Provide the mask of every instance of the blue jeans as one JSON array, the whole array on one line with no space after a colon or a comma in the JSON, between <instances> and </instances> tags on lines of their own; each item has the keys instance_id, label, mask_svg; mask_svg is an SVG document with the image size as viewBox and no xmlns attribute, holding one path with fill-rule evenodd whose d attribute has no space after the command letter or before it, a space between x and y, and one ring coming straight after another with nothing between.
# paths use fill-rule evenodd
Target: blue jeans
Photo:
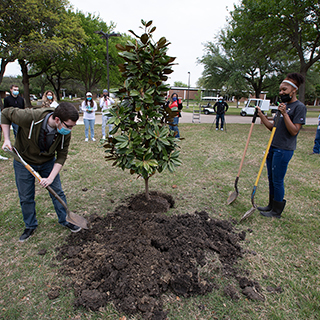
<instances>
[{"instance_id":1,"label":"blue jeans","mask_svg":"<svg viewBox=\"0 0 320 320\"><path fill-rule=\"evenodd\" d=\"M315 138L314 142L313 153L315 153L319 154L320 152L320 129L317 129Z\"/></svg>"},{"instance_id":2,"label":"blue jeans","mask_svg":"<svg viewBox=\"0 0 320 320\"><path fill-rule=\"evenodd\" d=\"M179 117L177 116L178 117L174 117L173 120L173 125L169 125L169 128L174 131L178 133L174 136L177 138L180 138L179 129L178 130Z\"/></svg>"},{"instance_id":3,"label":"blue jeans","mask_svg":"<svg viewBox=\"0 0 320 320\"><path fill-rule=\"evenodd\" d=\"M94 131L95 119L91 120L85 119L82 121L84 121L85 129L85 138L88 138L89 131L89 127L90 127L91 139L94 138Z\"/></svg>"},{"instance_id":4,"label":"blue jeans","mask_svg":"<svg viewBox=\"0 0 320 320\"><path fill-rule=\"evenodd\" d=\"M224 114L217 114L216 117L216 128L219 128L219 119L221 119L221 128L223 128L224 122Z\"/></svg>"},{"instance_id":5,"label":"blue jeans","mask_svg":"<svg viewBox=\"0 0 320 320\"><path fill-rule=\"evenodd\" d=\"M105 136L105 129L107 121L112 117L107 117L103 115L102 118L102 136ZM110 130L111 132L113 128L113 124L109 124L108 127L109 125L109 136L110 134Z\"/></svg>"},{"instance_id":6,"label":"blue jeans","mask_svg":"<svg viewBox=\"0 0 320 320\"><path fill-rule=\"evenodd\" d=\"M16 139L17 132L19 127L17 124L14 123L10 123L12 124L13 132Z\"/></svg>"},{"instance_id":7,"label":"blue jeans","mask_svg":"<svg viewBox=\"0 0 320 320\"><path fill-rule=\"evenodd\" d=\"M18 161L14 160L13 163L15 174L16 184L18 191L23 217L24 222L26 228L35 229L38 224L36 216L35 204L35 179L31 173ZM50 195L60 224L65 225L66 223L66 211L65 209L54 196L49 193ZM48 177L55 163L55 159L51 160L41 165L31 165L33 168L35 170L44 178ZM52 189L60 196L66 204L66 198L61 186L60 178L58 174L51 185Z\"/></svg>"},{"instance_id":8,"label":"blue jeans","mask_svg":"<svg viewBox=\"0 0 320 320\"><path fill-rule=\"evenodd\" d=\"M284 196L285 192L284 187L284 178L286 174L288 165L293 155L294 151L290 150L276 149L278 148L271 147L268 154L267 159L267 165L269 185L269 192L271 196L273 196L274 200L279 202L283 201Z\"/></svg>"}]
</instances>

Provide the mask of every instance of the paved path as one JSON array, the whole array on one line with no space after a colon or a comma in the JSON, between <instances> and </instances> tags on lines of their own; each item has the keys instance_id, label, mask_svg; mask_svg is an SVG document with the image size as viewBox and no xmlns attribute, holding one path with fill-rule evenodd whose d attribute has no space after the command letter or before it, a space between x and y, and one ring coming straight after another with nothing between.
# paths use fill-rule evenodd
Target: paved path
<instances>
[{"instance_id":1,"label":"paved path","mask_svg":"<svg viewBox=\"0 0 320 320\"><path fill-rule=\"evenodd\" d=\"M252 117L248 116L244 117L235 115L226 115L225 118L226 124L232 123L245 124L251 124L252 120ZM182 116L179 120L179 123L192 123L192 113L184 112L182 112ZM207 115L201 114L200 119L201 123L212 123L215 119L215 115ZM317 125L318 123L318 118L307 118L306 121L306 125ZM102 124L102 115L98 113L96 113L96 119L95 123L98 124ZM82 114L79 119L77 123L78 124L83 124ZM257 124L261 123L259 118L257 118L256 122ZM195 124L200 123L196 119Z\"/></svg>"}]
</instances>

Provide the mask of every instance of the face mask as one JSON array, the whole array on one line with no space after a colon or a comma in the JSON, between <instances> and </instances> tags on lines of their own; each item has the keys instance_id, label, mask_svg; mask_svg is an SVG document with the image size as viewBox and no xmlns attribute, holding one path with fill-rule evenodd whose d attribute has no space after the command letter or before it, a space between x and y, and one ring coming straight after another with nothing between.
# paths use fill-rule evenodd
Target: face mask
<instances>
[{"instance_id":1,"label":"face mask","mask_svg":"<svg viewBox=\"0 0 320 320\"><path fill-rule=\"evenodd\" d=\"M290 94L283 94L285 95L280 95L280 98L283 103L287 103L287 102L291 101L292 97L291 98Z\"/></svg>"},{"instance_id":2,"label":"face mask","mask_svg":"<svg viewBox=\"0 0 320 320\"><path fill-rule=\"evenodd\" d=\"M71 131L71 129L66 129L68 128L61 127L61 129L57 129L58 133L60 133L62 135L68 135Z\"/></svg>"},{"instance_id":3,"label":"face mask","mask_svg":"<svg viewBox=\"0 0 320 320\"><path fill-rule=\"evenodd\" d=\"M46 97L50 100L52 100L53 96L49 95Z\"/></svg>"},{"instance_id":4,"label":"face mask","mask_svg":"<svg viewBox=\"0 0 320 320\"><path fill-rule=\"evenodd\" d=\"M87 100L90 100L88 101L92 100L92 97L87 97Z\"/></svg>"},{"instance_id":5,"label":"face mask","mask_svg":"<svg viewBox=\"0 0 320 320\"><path fill-rule=\"evenodd\" d=\"M172 98L173 101L177 101L177 98L175 97Z\"/></svg>"},{"instance_id":6,"label":"face mask","mask_svg":"<svg viewBox=\"0 0 320 320\"><path fill-rule=\"evenodd\" d=\"M13 91L12 94L16 96L19 95L19 91L17 90L18 91Z\"/></svg>"}]
</instances>

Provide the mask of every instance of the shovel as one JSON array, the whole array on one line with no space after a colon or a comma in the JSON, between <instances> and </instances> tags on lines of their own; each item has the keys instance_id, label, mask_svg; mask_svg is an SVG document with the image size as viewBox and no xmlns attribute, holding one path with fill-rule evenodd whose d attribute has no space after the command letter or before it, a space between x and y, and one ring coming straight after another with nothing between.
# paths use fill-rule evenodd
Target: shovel
<instances>
[{"instance_id":1,"label":"shovel","mask_svg":"<svg viewBox=\"0 0 320 320\"><path fill-rule=\"evenodd\" d=\"M231 204L237 197L239 193L237 186L240 174L244 161L245 157L248 147L252 132L255 121L256 121L257 115L258 110L256 109L254 114L253 117L249 133L246 144L245 148L239 168L238 172L234 185L235 189L229 196L227 200L227 205Z\"/></svg>"},{"instance_id":2,"label":"shovel","mask_svg":"<svg viewBox=\"0 0 320 320\"><path fill-rule=\"evenodd\" d=\"M67 222L69 222L84 229L88 229L88 221L83 217L72 212L68 209L67 205L55 191L49 186L45 187L62 205L66 210L67 214L66 218ZM12 151L7 148L4 150L10 153L15 159L16 160L22 163L29 172L39 181L41 181L42 177L28 164L27 164L18 152L14 146Z\"/></svg>"},{"instance_id":3,"label":"shovel","mask_svg":"<svg viewBox=\"0 0 320 320\"><path fill-rule=\"evenodd\" d=\"M272 130L268 143L262 162L253 188L251 196L252 208L247 211L240 220L239 223L243 221L245 219L251 216L254 211L256 210L257 206L254 202L254 198L257 188L258 182L260 178L266 159L272 142L276 129L280 114L279 110L278 112L275 120L275 124Z\"/></svg>"}]
</instances>

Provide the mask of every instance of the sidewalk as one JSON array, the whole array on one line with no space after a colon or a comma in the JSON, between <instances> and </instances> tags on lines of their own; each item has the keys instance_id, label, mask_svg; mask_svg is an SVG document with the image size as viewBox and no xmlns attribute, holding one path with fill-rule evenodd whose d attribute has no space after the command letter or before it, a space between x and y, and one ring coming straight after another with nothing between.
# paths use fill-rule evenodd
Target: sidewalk
<instances>
[{"instance_id":1,"label":"sidewalk","mask_svg":"<svg viewBox=\"0 0 320 320\"><path fill-rule=\"evenodd\" d=\"M249 117L245 117L233 115L227 115L226 113L225 118L226 124L232 123L243 124L251 124L252 120L252 117L248 116ZM192 123L192 113L185 112L181 112L182 116L179 120L179 123ZM215 115L207 115L201 114L200 119L200 123L212 123L215 121ZM306 121L306 125L317 125L318 123L318 118L309 118L307 117ZM102 114L100 113L96 113L96 117L95 124L102 124ZM82 116L84 115L80 114L80 117L77 123L79 125L84 125ZM261 123L259 118L257 118L256 123L259 124ZM199 123L196 119L195 124Z\"/></svg>"}]
</instances>

